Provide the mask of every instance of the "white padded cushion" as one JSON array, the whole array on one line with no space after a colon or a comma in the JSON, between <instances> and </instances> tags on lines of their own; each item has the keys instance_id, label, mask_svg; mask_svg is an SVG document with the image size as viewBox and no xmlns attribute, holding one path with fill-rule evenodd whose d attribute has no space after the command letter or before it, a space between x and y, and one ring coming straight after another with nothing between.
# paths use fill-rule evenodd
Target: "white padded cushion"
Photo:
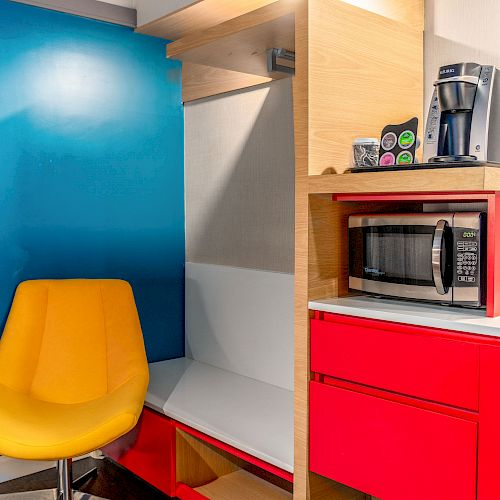
<instances>
[{"instance_id":1,"label":"white padded cushion","mask_svg":"<svg viewBox=\"0 0 500 500\"><path fill-rule=\"evenodd\" d=\"M176 420L260 459L293 473L293 437L294 433L293 392L196 361L185 358L179 358L150 364L150 383L146 400L148 406Z\"/></svg>"}]
</instances>

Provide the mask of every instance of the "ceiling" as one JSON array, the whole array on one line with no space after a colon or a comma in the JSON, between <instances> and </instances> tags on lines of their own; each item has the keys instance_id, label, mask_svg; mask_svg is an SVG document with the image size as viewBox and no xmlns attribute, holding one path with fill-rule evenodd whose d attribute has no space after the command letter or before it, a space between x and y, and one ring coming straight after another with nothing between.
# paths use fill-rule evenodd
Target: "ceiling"
<instances>
[{"instance_id":1,"label":"ceiling","mask_svg":"<svg viewBox=\"0 0 500 500\"><path fill-rule=\"evenodd\" d=\"M112 4L130 8L135 8L135 5L136 1L134 0L99 0L101 1Z\"/></svg>"}]
</instances>

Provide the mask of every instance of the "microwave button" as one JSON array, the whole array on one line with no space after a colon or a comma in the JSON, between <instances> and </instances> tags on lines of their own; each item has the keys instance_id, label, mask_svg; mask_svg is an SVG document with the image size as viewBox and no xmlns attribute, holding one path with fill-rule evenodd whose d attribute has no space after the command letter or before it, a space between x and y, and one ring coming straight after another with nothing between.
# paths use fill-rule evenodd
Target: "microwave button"
<instances>
[{"instance_id":1,"label":"microwave button","mask_svg":"<svg viewBox=\"0 0 500 500\"><path fill-rule=\"evenodd\" d=\"M477 279L473 276L458 276L458 280L459 282L463 282L474 283L476 280Z\"/></svg>"}]
</instances>

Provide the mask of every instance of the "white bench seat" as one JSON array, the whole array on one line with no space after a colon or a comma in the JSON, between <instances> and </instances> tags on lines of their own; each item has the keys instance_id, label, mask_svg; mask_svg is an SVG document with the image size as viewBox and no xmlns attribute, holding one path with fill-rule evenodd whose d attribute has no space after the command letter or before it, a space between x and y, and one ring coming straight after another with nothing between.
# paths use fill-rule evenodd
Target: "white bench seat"
<instances>
[{"instance_id":1,"label":"white bench seat","mask_svg":"<svg viewBox=\"0 0 500 500\"><path fill-rule=\"evenodd\" d=\"M150 383L146 401L147 406L171 418L284 470L293 472L293 392L289 390L186 358L150 363Z\"/></svg>"}]
</instances>

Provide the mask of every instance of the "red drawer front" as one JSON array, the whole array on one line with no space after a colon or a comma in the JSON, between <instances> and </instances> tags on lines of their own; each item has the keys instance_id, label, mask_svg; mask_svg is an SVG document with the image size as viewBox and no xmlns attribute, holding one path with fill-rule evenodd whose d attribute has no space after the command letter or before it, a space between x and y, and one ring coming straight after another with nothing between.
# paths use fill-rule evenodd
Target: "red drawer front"
<instances>
[{"instance_id":1,"label":"red drawer front","mask_svg":"<svg viewBox=\"0 0 500 500\"><path fill-rule=\"evenodd\" d=\"M428 400L473 410L478 410L479 376L479 346L469 343L439 338L421 334L425 329L370 320L350 319L346 321L342 318L333 322L318 320L311 320L311 361L312 371L350 381Z\"/></svg>"},{"instance_id":2,"label":"red drawer front","mask_svg":"<svg viewBox=\"0 0 500 500\"><path fill-rule=\"evenodd\" d=\"M170 496L175 496L175 429L173 421L148 409L144 408L139 424L133 431L103 449L104 453L112 458L138 476Z\"/></svg>"},{"instance_id":3,"label":"red drawer front","mask_svg":"<svg viewBox=\"0 0 500 500\"><path fill-rule=\"evenodd\" d=\"M476 498L476 472L477 424L472 422L311 381L310 404L310 467L312 471L364 492L386 500L472 500Z\"/></svg>"}]
</instances>

